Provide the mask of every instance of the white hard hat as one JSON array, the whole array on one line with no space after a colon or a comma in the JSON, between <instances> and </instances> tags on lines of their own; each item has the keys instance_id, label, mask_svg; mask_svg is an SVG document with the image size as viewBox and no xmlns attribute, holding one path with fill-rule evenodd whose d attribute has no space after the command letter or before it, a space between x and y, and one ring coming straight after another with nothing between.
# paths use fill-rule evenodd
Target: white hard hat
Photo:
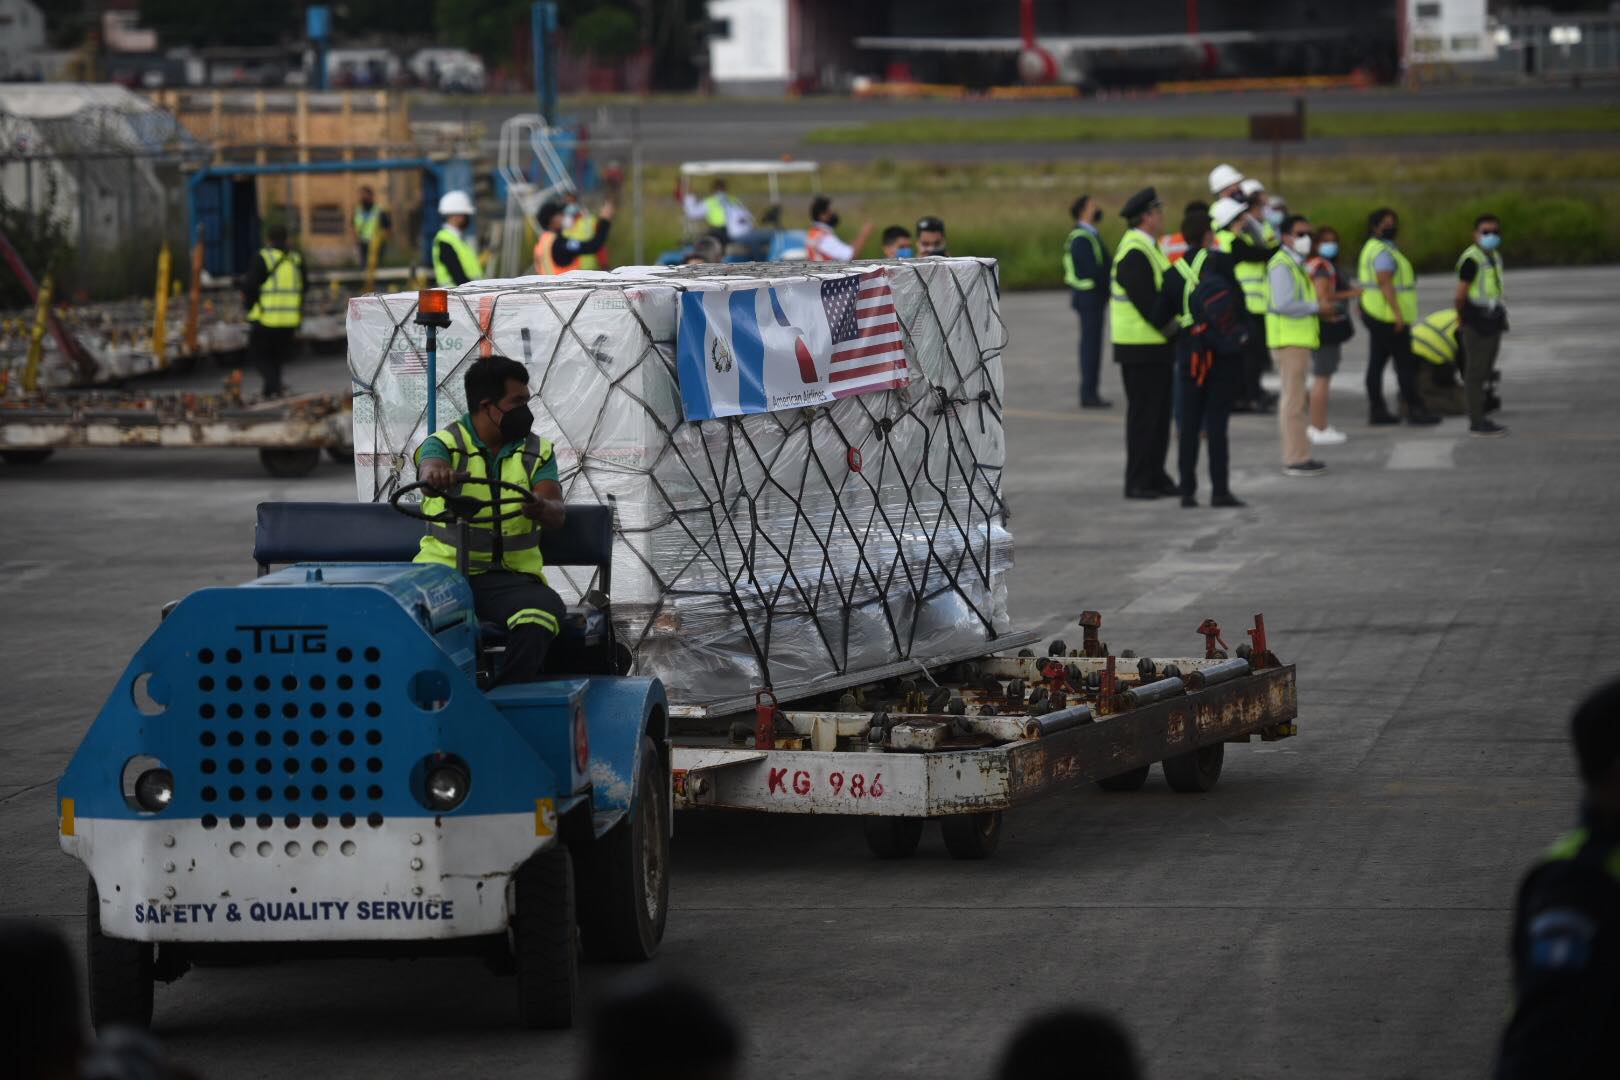
<instances>
[{"instance_id":1,"label":"white hard hat","mask_svg":"<svg viewBox=\"0 0 1620 1080\"><path fill-rule=\"evenodd\" d=\"M1247 204L1239 199L1226 197L1218 200L1210 210L1211 223L1218 229L1223 229L1227 227L1247 210Z\"/></svg>"},{"instance_id":2,"label":"white hard hat","mask_svg":"<svg viewBox=\"0 0 1620 1080\"><path fill-rule=\"evenodd\" d=\"M470 216L475 214L475 208L470 198L464 191L454 190L443 195L438 204L438 214L447 217L453 215L461 214Z\"/></svg>"},{"instance_id":3,"label":"white hard hat","mask_svg":"<svg viewBox=\"0 0 1620 1080\"><path fill-rule=\"evenodd\" d=\"M1235 184L1241 183L1244 177L1236 168L1229 164L1223 163L1216 166L1209 174L1209 186L1211 195L1216 195Z\"/></svg>"},{"instance_id":4,"label":"white hard hat","mask_svg":"<svg viewBox=\"0 0 1620 1080\"><path fill-rule=\"evenodd\" d=\"M1265 190L1263 183L1259 180L1254 178L1249 178L1242 181L1240 188L1240 193L1246 197L1251 197L1257 193Z\"/></svg>"}]
</instances>

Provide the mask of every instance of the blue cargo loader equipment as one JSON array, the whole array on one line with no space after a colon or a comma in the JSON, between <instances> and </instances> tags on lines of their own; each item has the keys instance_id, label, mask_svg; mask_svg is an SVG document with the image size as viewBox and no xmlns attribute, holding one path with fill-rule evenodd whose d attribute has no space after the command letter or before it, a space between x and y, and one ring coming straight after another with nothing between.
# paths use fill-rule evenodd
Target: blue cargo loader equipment
<instances>
[{"instance_id":1,"label":"blue cargo loader equipment","mask_svg":"<svg viewBox=\"0 0 1620 1080\"><path fill-rule=\"evenodd\" d=\"M500 632L478 623L466 578L447 566L411 563L423 527L382 504L261 504L254 552L262 575L241 587L200 589L175 605L130 663L59 782L60 843L88 866L88 946L92 1013L95 1023L151 1021L154 982L173 981L198 960L304 951L391 955L470 950L517 978L519 1017L531 1027L567 1027L578 1005L578 945L594 958L645 960L656 949L666 918L671 800L666 698L658 680L623 677L606 609L612 537L609 507L569 506L565 528L542 535L548 565L597 565L593 605L570 609L540 682L486 688L500 661Z\"/></svg>"}]
</instances>

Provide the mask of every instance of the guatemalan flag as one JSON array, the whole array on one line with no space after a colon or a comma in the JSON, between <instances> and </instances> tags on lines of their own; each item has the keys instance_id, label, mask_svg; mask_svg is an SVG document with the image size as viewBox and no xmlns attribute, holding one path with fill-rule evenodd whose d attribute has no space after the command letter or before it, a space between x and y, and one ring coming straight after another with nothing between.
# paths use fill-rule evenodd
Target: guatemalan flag
<instances>
[{"instance_id":1,"label":"guatemalan flag","mask_svg":"<svg viewBox=\"0 0 1620 1080\"><path fill-rule=\"evenodd\" d=\"M833 277L745 289L693 289L682 294L677 339L677 368L685 418L692 421L824 404L842 397L905 386L910 378L903 337L886 271L877 269Z\"/></svg>"}]
</instances>

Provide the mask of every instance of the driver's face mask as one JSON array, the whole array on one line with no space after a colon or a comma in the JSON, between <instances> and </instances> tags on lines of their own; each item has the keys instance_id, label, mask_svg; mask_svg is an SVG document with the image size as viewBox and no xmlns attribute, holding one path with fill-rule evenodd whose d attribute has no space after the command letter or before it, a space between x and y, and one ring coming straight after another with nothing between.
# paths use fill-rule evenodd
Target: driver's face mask
<instances>
[{"instance_id":1,"label":"driver's face mask","mask_svg":"<svg viewBox=\"0 0 1620 1080\"><path fill-rule=\"evenodd\" d=\"M534 421L533 414L526 401L510 409L502 411L499 402L491 402L490 406L497 410L497 422L503 442L513 442L525 438L532 429Z\"/></svg>"}]
</instances>

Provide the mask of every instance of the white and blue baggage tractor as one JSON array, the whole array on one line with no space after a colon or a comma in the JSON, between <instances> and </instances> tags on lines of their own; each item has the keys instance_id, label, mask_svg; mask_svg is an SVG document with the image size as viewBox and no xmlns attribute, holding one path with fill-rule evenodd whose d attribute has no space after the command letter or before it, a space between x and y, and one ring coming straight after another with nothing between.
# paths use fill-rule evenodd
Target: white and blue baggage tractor
<instances>
[{"instance_id":1,"label":"white and blue baggage tractor","mask_svg":"<svg viewBox=\"0 0 1620 1080\"><path fill-rule=\"evenodd\" d=\"M565 528L542 535L547 564L597 565L595 605L571 608L547 659L548 681L481 689L500 657L499 631L478 623L468 582L449 566L411 564L423 527L385 505L284 503L260 505L255 550L262 576L239 587L202 589L175 604L126 669L59 782L60 845L88 867L89 994L94 1022L149 1023L155 984L179 978L196 961L306 952L405 955L450 951L482 953L496 970L516 975L518 1015L530 1027L567 1027L578 1008L578 947L593 957L632 961L651 957L663 933L668 897L667 858L672 806L665 693L657 679L620 677L607 605L613 527L607 506L569 506Z\"/></svg>"}]
</instances>

